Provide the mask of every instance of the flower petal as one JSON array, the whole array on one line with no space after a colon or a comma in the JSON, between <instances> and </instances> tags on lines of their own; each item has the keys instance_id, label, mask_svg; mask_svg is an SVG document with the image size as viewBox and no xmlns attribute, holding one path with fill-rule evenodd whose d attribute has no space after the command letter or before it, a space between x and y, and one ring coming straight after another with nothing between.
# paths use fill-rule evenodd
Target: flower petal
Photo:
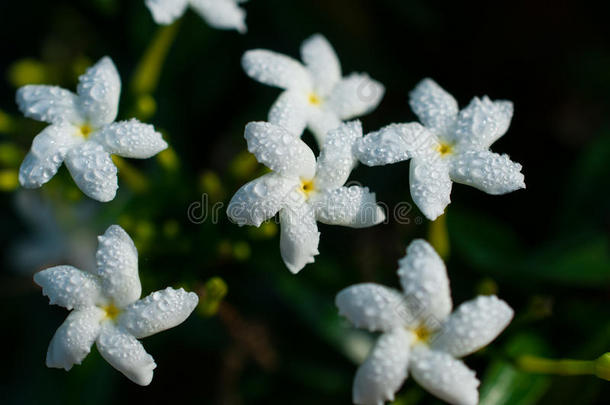
<instances>
[{"instance_id":1,"label":"flower petal","mask_svg":"<svg viewBox=\"0 0 610 405\"><path fill-rule=\"evenodd\" d=\"M464 150L483 150L487 149L508 130L513 114L513 106L512 102L504 100L498 101L492 101L486 95L481 99L474 97L467 107L460 111L457 122L456 134L457 148Z\"/></svg>"},{"instance_id":2,"label":"flower petal","mask_svg":"<svg viewBox=\"0 0 610 405\"><path fill-rule=\"evenodd\" d=\"M108 322L103 325L100 335L96 342L97 348L104 359L116 369L122 373L133 382L142 386L149 385L153 377L153 371L156 367L154 360L145 350L141 343L133 336L120 328L115 327L112 323Z\"/></svg>"},{"instance_id":3,"label":"flower petal","mask_svg":"<svg viewBox=\"0 0 610 405\"><path fill-rule=\"evenodd\" d=\"M46 366L52 368L62 368L67 371L71 369L73 365L80 365L82 361L88 354L100 331L100 323L106 313L98 307L92 306L72 311L63 323L57 330L52 339L49 345L46 358Z\"/></svg>"},{"instance_id":4,"label":"flower petal","mask_svg":"<svg viewBox=\"0 0 610 405\"><path fill-rule=\"evenodd\" d=\"M193 311L198 303L198 295L192 292L187 292L181 288L177 290L169 287L164 290L155 292L144 298L133 303L128 306L118 320L118 325L137 338L143 338L174 327L184 322Z\"/></svg>"},{"instance_id":5,"label":"flower petal","mask_svg":"<svg viewBox=\"0 0 610 405\"><path fill-rule=\"evenodd\" d=\"M416 239L408 245L406 256L399 261L398 275L404 292L406 304L412 317L408 321L408 325L415 326L423 325L432 330L436 330L451 312L452 304L448 279L445 265L431 245L422 239Z\"/></svg>"},{"instance_id":6,"label":"flower petal","mask_svg":"<svg viewBox=\"0 0 610 405\"><path fill-rule=\"evenodd\" d=\"M458 113L458 106L457 101L434 81L430 78L426 78L419 82L415 88L409 95L409 103L411 108L425 126L434 133L441 136L446 137L450 134L452 129L455 124Z\"/></svg>"},{"instance_id":7,"label":"flower petal","mask_svg":"<svg viewBox=\"0 0 610 405\"><path fill-rule=\"evenodd\" d=\"M412 334L402 328L398 328L392 331L382 334L364 363L359 367L354 380L353 391L353 404L370 405L382 405L387 401L393 401L395 394L404 382L408 375L409 348L413 338Z\"/></svg>"},{"instance_id":8,"label":"flower petal","mask_svg":"<svg viewBox=\"0 0 610 405\"><path fill-rule=\"evenodd\" d=\"M139 299L141 294L141 286L138 273L138 255L137 250L133 242L127 233L119 225L111 225L104 234L98 237L98 249L96 253L97 269L97 275L102 279L102 286L104 293L107 297L112 298L114 304L121 308Z\"/></svg>"},{"instance_id":9,"label":"flower petal","mask_svg":"<svg viewBox=\"0 0 610 405\"><path fill-rule=\"evenodd\" d=\"M262 83L272 86L288 89L307 91L311 91L311 79L309 74L302 64L290 57L272 51L260 49L246 51L242 58L242 66L248 76Z\"/></svg>"},{"instance_id":10,"label":"flower petal","mask_svg":"<svg viewBox=\"0 0 610 405\"><path fill-rule=\"evenodd\" d=\"M299 187L298 180L284 177L275 173L268 173L246 184L239 189L232 198L227 209L227 214L229 218L240 226L247 225L260 226L262 223L275 215L285 203L288 194Z\"/></svg>"},{"instance_id":11,"label":"flower petal","mask_svg":"<svg viewBox=\"0 0 610 405\"><path fill-rule=\"evenodd\" d=\"M245 129L245 138L247 142L249 151L256 156L257 160L279 174L295 177L299 177L310 179L314 177L315 173L315 157L312 151L303 141L280 126L264 122L250 122Z\"/></svg>"},{"instance_id":12,"label":"flower petal","mask_svg":"<svg viewBox=\"0 0 610 405\"><path fill-rule=\"evenodd\" d=\"M113 123L104 127L93 135L93 139L104 146L105 149L108 153L130 158L149 158L164 150L168 147L167 143L162 139L161 133L157 132L152 125L142 123L135 119Z\"/></svg>"},{"instance_id":13,"label":"flower petal","mask_svg":"<svg viewBox=\"0 0 610 405\"><path fill-rule=\"evenodd\" d=\"M385 220L385 214L383 208L377 204L375 193L369 192L368 187L352 186L348 187L342 187L332 190L328 190L311 197L311 203L314 207L318 221L326 224L339 225L357 228L369 227L380 223Z\"/></svg>"},{"instance_id":14,"label":"flower petal","mask_svg":"<svg viewBox=\"0 0 610 405\"><path fill-rule=\"evenodd\" d=\"M47 127L34 138L31 149L25 158L21 165L19 173L19 181L22 186L28 188L37 188L48 182L57 172L70 149L81 141L73 135L78 130L69 123L59 123Z\"/></svg>"},{"instance_id":15,"label":"flower petal","mask_svg":"<svg viewBox=\"0 0 610 405\"><path fill-rule=\"evenodd\" d=\"M453 181L472 186L487 193L496 195L508 193L521 188L525 188L524 176L521 172L522 166L518 163L512 162L506 153L502 155L486 151L472 151L458 154L451 160L450 167L450 176Z\"/></svg>"},{"instance_id":16,"label":"flower petal","mask_svg":"<svg viewBox=\"0 0 610 405\"><path fill-rule=\"evenodd\" d=\"M246 11L239 7L236 0L190 0L190 3L194 10L198 12L205 21L211 26L218 29L234 29L243 34L248 30L245 23Z\"/></svg>"},{"instance_id":17,"label":"flower petal","mask_svg":"<svg viewBox=\"0 0 610 405\"><path fill-rule=\"evenodd\" d=\"M310 73L314 83L314 87L317 94L322 97L326 97L341 79L341 66L335 51L326 38L320 34L315 34L302 43L301 50L301 57Z\"/></svg>"},{"instance_id":18,"label":"flower petal","mask_svg":"<svg viewBox=\"0 0 610 405\"><path fill-rule=\"evenodd\" d=\"M353 121L348 123L342 124L337 128L329 131L322 147L317 162L315 185L316 189L326 190L336 188L342 186L347 181L354 166L357 162L356 157L353 151L355 145L362 137L362 124L358 121Z\"/></svg>"},{"instance_id":19,"label":"flower petal","mask_svg":"<svg viewBox=\"0 0 610 405\"><path fill-rule=\"evenodd\" d=\"M284 128L296 136L301 136L307 124L308 108L304 94L299 91L292 91L288 90L281 94L270 109L268 119L270 123L278 125Z\"/></svg>"},{"instance_id":20,"label":"flower petal","mask_svg":"<svg viewBox=\"0 0 610 405\"><path fill-rule=\"evenodd\" d=\"M370 283L363 283L351 286L344 289L339 292L336 297L335 302L339 310L339 314L344 316L355 326L359 328L365 328L372 332L375 331L388 331L406 325L408 321L409 314L404 295L399 291L378 284Z\"/></svg>"},{"instance_id":21,"label":"flower petal","mask_svg":"<svg viewBox=\"0 0 610 405\"><path fill-rule=\"evenodd\" d=\"M328 132L337 128L342 124L342 122L334 111L330 109L314 106L309 108L307 125L313 134L317 142L321 149L325 142L326 136Z\"/></svg>"},{"instance_id":22,"label":"flower petal","mask_svg":"<svg viewBox=\"0 0 610 405\"><path fill-rule=\"evenodd\" d=\"M73 93L68 90L56 86L40 85L27 85L18 89L16 97L16 101L20 110L25 116L36 120L55 124L63 122L80 123L82 119L78 109L78 97Z\"/></svg>"},{"instance_id":23,"label":"flower petal","mask_svg":"<svg viewBox=\"0 0 610 405\"><path fill-rule=\"evenodd\" d=\"M66 157L65 163L78 187L89 197L102 202L106 202L114 199L118 188L117 175L117 169L110 157L109 153L105 151L102 145L92 141L87 141L71 149L68 153Z\"/></svg>"},{"instance_id":24,"label":"flower petal","mask_svg":"<svg viewBox=\"0 0 610 405\"><path fill-rule=\"evenodd\" d=\"M476 405L478 402L478 391L479 381L476 377L474 372L469 369L462 361L455 359L447 353L430 350L422 345L418 345L412 350L409 368L414 379L423 387L431 393L441 399L451 404L462 405Z\"/></svg>"},{"instance_id":25,"label":"flower petal","mask_svg":"<svg viewBox=\"0 0 610 405\"><path fill-rule=\"evenodd\" d=\"M100 300L101 288L99 281L96 276L80 270L71 266L63 265L46 269L39 272L34 275L34 282L43 288L43 295L49 297L50 305L58 305L66 308L69 310L92 306Z\"/></svg>"},{"instance_id":26,"label":"flower petal","mask_svg":"<svg viewBox=\"0 0 610 405\"><path fill-rule=\"evenodd\" d=\"M118 105L121 88L121 81L117 70L111 58L106 56L101 59L93 66L88 68L86 72L79 77L79 82L77 90L79 97L80 107L91 125L96 129L115 120L118 110Z\"/></svg>"},{"instance_id":27,"label":"flower petal","mask_svg":"<svg viewBox=\"0 0 610 405\"><path fill-rule=\"evenodd\" d=\"M158 24L166 25L170 24L183 15L188 4L188 0L145 0L145 3L152 15L154 20Z\"/></svg>"},{"instance_id":28,"label":"flower petal","mask_svg":"<svg viewBox=\"0 0 610 405\"><path fill-rule=\"evenodd\" d=\"M314 213L310 206L306 202L281 209L280 212L281 233L280 238L280 250L282 258L285 264L290 271L295 274L304 268L306 264L314 262L314 256L319 254L318 247L320 234L318 231Z\"/></svg>"},{"instance_id":29,"label":"flower petal","mask_svg":"<svg viewBox=\"0 0 610 405\"><path fill-rule=\"evenodd\" d=\"M353 73L340 81L334 88L328 99L329 108L336 112L340 119L347 120L366 114L374 110L380 102L385 92L385 87L379 82L371 78L367 74L361 73Z\"/></svg>"},{"instance_id":30,"label":"flower petal","mask_svg":"<svg viewBox=\"0 0 610 405\"><path fill-rule=\"evenodd\" d=\"M473 300L463 303L448 318L430 346L434 349L444 351L455 357L462 357L474 352L485 346L495 339L508 325L512 319L514 312L508 304L494 296L479 296Z\"/></svg>"},{"instance_id":31,"label":"flower petal","mask_svg":"<svg viewBox=\"0 0 610 405\"><path fill-rule=\"evenodd\" d=\"M354 151L359 160L367 166L376 166L389 164L403 161L415 156L419 156L427 153L437 142L434 135L419 123L408 123L406 124L391 124L375 132L368 134L356 143Z\"/></svg>"},{"instance_id":32,"label":"flower petal","mask_svg":"<svg viewBox=\"0 0 610 405\"><path fill-rule=\"evenodd\" d=\"M411 159L410 168L410 190L412 199L425 216L430 220L434 220L443 213L446 207L450 202L450 196L452 184L449 174L449 169L447 163L442 158L418 158Z\"/></svg>"}]
</instances>

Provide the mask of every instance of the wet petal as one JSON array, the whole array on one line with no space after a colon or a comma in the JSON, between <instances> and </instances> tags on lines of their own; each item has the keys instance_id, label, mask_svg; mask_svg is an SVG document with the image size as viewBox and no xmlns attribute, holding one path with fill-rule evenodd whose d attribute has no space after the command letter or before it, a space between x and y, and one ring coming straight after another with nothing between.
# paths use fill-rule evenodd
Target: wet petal
<instances>
[{"instance_id":1,"label":"wet petal","mask_svg":"<svg viewBox=\"0 0 610 405\"><path fill-rule=\"evenodd\" d=\"M371 331L389 331L397 327L401 327L407 324L408 319L404 318L409 316L405 298L401 292L378 284L370 283L363 283L351 286L344 289L339 292L336 297L335 302L339 310L339 314L344 316L355 326L359 328L365 328Z\"/></svg>"},{"instance_id":2,"label":"wet petal","mask_svg":"<svg viewBox=\"0 0 610 405\"><path fill-rule=\"evenodd\" d=\"M105 296L111 298L114 304L119 307L123 307L137 300L141 294L141 287L138 272L138 255L137 250L133 242L127 233L119 225L111 225L104 234L98 237L98 249L96 254L97 268L97 274L102 281L102 286Z\"/></svg>"},{"instance_id":3,"label":"wet petal","mask_svg":"<svg viewBox=\"0 0 610 405\"><path fill-rule=\"evenodd\" d=\"M154 360L145 350L141 343L133 336L122 329L114 326L111 322L106 322L103 326L100 334L96 342L97 348L104 359L116 369L122 373L133 382L140 385L145 386L149 385L153 377L153 371L156 367Z\"/></svg>"},{"instance_id":4,"label":"wet petal","mask_svg":"<svg viewBox=\"0 0 610 405\"><path fill-rule=\"evenodd\" d=\"M416 239L408 245L406 256L400 260L398 274L404 293L409 312L412 316L408 323L413 326L419 326L423 324L428 328L432 330L439 328L444 320L450 313L452 309L452 302L446 268L444 263L429 243L421 239Z\"/></svg>"},{"instance_id":5,"label":"wet petal","mask_svg":"<svg viewBox=\"0 0 610 405\"><path fill-rule=\"evenodd\" d=\"M137 338L143 338L174 327L184 322L193 311L197 305L198 301L198 295L192 292L187 292L181 288L177 290L169 287L164 290L155 292L146 297L127 306L118 321L118 325Z\"/></svg>"},{"instance_id":6,"label":"wet petal","mask_svg":"<svg viewBox=\"0 0 610 405\"><path fill-rule=\"evenodd\" d=\"M34 279L35 283L42 287L43 295L49 297L50 305L58 305L68 309L88 307L93 305L99 301L101 297L101 287L99 281L96 276L71 266L63 265L46 269L39 272L34 275Z\"/></svg>"},{"instance_id":7,"label":"wet petal","mask_svg":"<svg viewBox=\"0 0 610 405\"><path fill-rule=\"evenodd\" d=\"M337 56L333 48L326 38L320 34L315 34L302 43L301 52L301 57L307 68L312 76L316 93L323 97L329 94L334 87L341 79L341 67Z\"/></svg>"},{"instance_id":8,"label":"wet petal","mask_svg":"<svg viewBox=\"0 0 610 405\"><path fill-rule=\"evenodd\" d=\"M508 325L512 319L514 312L506 303L495 296L480 296L473 300L463 303L448 318L432 343L432 348L446 352L456 357L462 357L474 352L485 346L495 339Z\"/></svg>"},{"instance_id":9,"label":"wet petal","mask_svg":"<svg viewBox=\"0 0 610 405\"><path fill-rule=\"evenodd\" d=\"M401 327L392 331L382 334L366 360L359 368L354 379L353 392L353 400L354 404L371 405L382 405L387 401L393 401L395 394L408 376L409 349L412 339L412 335Z\"/></svg>"},{"instance_id":10,"label":"wet petal","mask_svg":"<svg viewBox=\"0 0 610 405\"><path fill-rule=\"evenodd\" d=\"M74 180L80 189L89 197L102 202L107 202L112 200L115 196L118 188L117 169L112 160L109 153L105 151L102 145L92 141L86 141L71 149L67 154L65 162L68 169Z\"/></svg>"},{"instance_id":11,"label":"wet petal","mask_svg":"<svg viewBox=\"0 0 610 405\"><path fill-rule=\"evenodd\" d=\"M83 120L78 109L78 99L77 95L65 89L56 86L40 85L27 85L18 89L16 99L18 105L21 112L27 117L40 121L55 124L66 122L77 124Z\"/></svg>"},{"instance_id":12,"label":"wet petal","mask_svg":"<svg viewBox=\"0 0 610 405\"><path fill-rule=\"evenodd\" d=\"M471 152L461 153L452 158L450 165L450 175L452 180L456 182L472 186L487 193L496 195L508 193L525 187L524 176L521 172L522 166L518 163L513 162L506 154L502 155L493 153L488 151L473 151Z\"/></svg>"},{"instance_id":13,"label":"wet petal","mask_svg":"<svg viewBox=\"0 0 610 405\"><path fill-rule=\"evenodd\" d=\"M414 348L411 354L410 366L410 370L413 377L419 384L431 393L441 399L451 404L462 405L476 405L478 402L478 391L479 381L476 377L474 372L469 369L462 361L455 359L447 353L430 350L423 345L419 345Z\"/></svg>"},{"instance_id":14,"label":"wet petal","mask_svg":"<svg viewBox=\"0 0 610 405\"><path fill-rule=\"evenodd\" d=\"M105 149L108 153L130 158L149 158L164 150L168 147L167 143L162 139L161 133L157 132L152 125L142 123L135 119L113 123L104 127L93 135L93 139L104 146Z\"/></svg>"},{"instance_id":15,"label":"wet petal","mask_svg":"<svg viewBox=\"0 0 610 405\"><path fill-rule=\"evenodd\" d=\"M114 121L117 115L121 86L121 81L117 70L111 58L106 56L101 59L93 66L88 68L86 72L80 76L77 91L79 98L80 108L85 117L94 128L99 128Z\"/></svg>"},{"instance_id":16,"label":"wet petal","mask_svg":"<svg viewBox=\"0 0 610 405\"><path fill-rule=\"evenodd\" d=\"M83 360L88 354L100 331L100 322L106 313L97 307L93 306L72 311L54 335L49 345L46 358L46 363L47 367L56 368L62 368L67 371L71 369L73 365L80 365Z\"/></svg>"},{"instance_id":17,"label":"wet petal","mask_svg":"<svg viewBox=\"0 0 610 405\"><path fill-rule=\"evenodd\" d=\"M458 106L457 101L434 81L430 78L426 78L419 82L415 88L409 95L409 103L412 109L419 119L426 127L437 135L445 137L450 136L456 121L458 113Z\"/></svg>"},{"instance_id":18,"label":"wet petal","mask_svg":"<svg viewBox=\"0 0 610 405\"><path fill-rule=\"evenodd\" d=\"M274 216L284 205L289 193L298 189L299 185L298 180L284 177L275 173L269 173L248 183L240 188L232 198L227 209L227 214L231 220L241 226L246 225L260 226L265 221Z\"/></svg>"},{"instance_id":19,"label":"wet petal","mask_svg":"<svg viewBox=\"0 0 610 405\"><path fill-rule=\"evenodd\" d=\"M285 55L266 50L258 49L248 51L243 55L242 62L243 68L248 76L262 83L272 86L288 89L307 91L311 90L311 79L309 74L301 63Z\"/></svg>"},{"instance_id":20,"label":"wet petal","mask_svg":"<svg viewBox=\"0 0 610 405\"><path fill-rule=\"evenodd\" d=\"M314 256L319 255L318 247L320 234L318 231L314 212L308 204L302 202L302 204L284 208L280 212L281 233L280 238L280 252L285 264L292 273L296 274L308 264L314 262Z\"/></svg>"},{"instance_id":21,"label":"wet petal","mask_svg":"<svg viewBox=\"0 0 610 405\"><path fill-rule=\"evenodd\" d=\"M299 138L285 129L279 126L265 122L252 122L246 125L245 136L249 151L256 156L257 160L279 174L294 177L301 177L307 179L313 178L315 171L315 156L309 147Z\"/></svg>"},{"instance_id":22,"label":"wet petal","mask_svg":"<svg viewBox=\"0 0 610 405\"><path fill-rule=\"evenodd\" d=\"M57 172L69 151L76 145L82 141L74 135L78 132L77 128L67 123L61 123L50 125L34 138L31 149L25 158L21 165L19 173L19 181L22 186L28 188L37 188L48 182Z\"/></svg>"}]
</instances>

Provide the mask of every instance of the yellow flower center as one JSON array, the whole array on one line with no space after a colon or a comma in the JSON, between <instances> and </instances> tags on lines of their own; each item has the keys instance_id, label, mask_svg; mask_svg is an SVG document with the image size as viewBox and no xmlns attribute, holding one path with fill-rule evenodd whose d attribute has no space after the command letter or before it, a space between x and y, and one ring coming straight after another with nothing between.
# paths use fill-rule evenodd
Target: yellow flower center
<instances>
[{"instance_id":1,"label":"yellow flower center","mask_svg":"<svg viewBox=\"0 0 610 405\"><path fill-rule=\"evenodd\" d=\"M453 153L453 147L452 145L447 143L441 142L437 149L440 154L444 157L445 156Z\"/></svg>"},{"instance_id":2,"label":"yellow flower center","mask_svg":"<svg viewBox=\"0 0 610 405\"><path fill-rule=\"evenodd\" d=\"M310 93L308 99L310 104L312 105L319 106L322 102L321 98L315 93L311 92L313 93Z\"/></svg>"},{"instance_id":3,"label":"yellow flower center","mask_svg":"<svg viewBox=\"0 0 610 405\"><path fill-rule=\"evenodd\" d=\"M102 309L105 313L105 318L114 321L120 315L121 311L119 308L118 308L113 304L109 304L109 305L102 307Z\"/></svg>"},{"instance_id":4,"label":"yellow flower center","mask_svg":"<svg viewBox=\"0 0 610 405\"><path fill-rule=\"evenodd\" d=\"M422 325L418 327L413 331L416 337L416 341L420 343L426 343L430 338L432 334L432 333L429 329Z\"/></svg>"},{"instance_id":5,"label":"yellow flower center","mask_svg":"<svg viewBox=\"0 0 610 405\"><path fill-rule=\"evenodd\" d=\"M313 180L302 180L301 183L300 189L306 196L307 198L315 189L315 188Z\"/></svg>"},{"instance_id":6,"label":"yellow flower center","mask_svg":"<svg viewBox=\"0 0 610 405\"><path fill-rule=\"evenodd\" d=\"M89 136L93 131L93 129L88 124L84 124L79 127L79 135L85 138L88 138Z\"/></svg>"}]
</instances>

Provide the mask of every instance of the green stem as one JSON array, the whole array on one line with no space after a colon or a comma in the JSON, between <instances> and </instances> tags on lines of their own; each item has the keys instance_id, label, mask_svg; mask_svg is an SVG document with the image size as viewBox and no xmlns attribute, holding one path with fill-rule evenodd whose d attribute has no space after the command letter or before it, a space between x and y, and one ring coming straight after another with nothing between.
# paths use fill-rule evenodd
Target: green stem
<instances>
[{"instance_id":1,"label":"green stem","mask_svg":"<svg viewBox=\"0 0 610 405\"><path fill-rule=\"evenodd\" d=\"M436 220L430 223L428 231L428 239L430 243L435 249L441 258L446 259L448 258L450 251L450 247L449 236L446 219L446 213L437 218Z\"/></svg>"},{"instance_id":2,"label":"green stem","mask_svg":"<svg viewBox=\"0 0 610 405\"><path fill-rule=\"evenodd\" d=\"M131 90L137 95L145 95L150 94L156 89L164 62L178 31L180 20L168 26L163 26L159 28L137 66L131 84Z\"/></svg>"},{"instance_id":3,"label":"green stem","mask_svg":"<svg viewBox=\"0 0 610 405\"><path fill-rule=\"evenodd\" d=\"M550 374L561 375L596 375L596 361L592 361L565 359L548 359L529 355L525 355L518 358L517 361L518 366L524 371L532 373Z\"/></svg>"}]
</instances>

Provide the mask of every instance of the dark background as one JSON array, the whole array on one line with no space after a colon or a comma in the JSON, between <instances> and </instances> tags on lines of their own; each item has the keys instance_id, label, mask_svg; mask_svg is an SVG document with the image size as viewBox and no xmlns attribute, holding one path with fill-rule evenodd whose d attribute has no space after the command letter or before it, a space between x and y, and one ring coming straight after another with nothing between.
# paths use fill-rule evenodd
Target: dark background
<instances>
[{"instance_id":1,"label":"dark background","mask_svg":"<svg viewBox=\"0 0 610 405\"><path fill-rule=\"evenodd\" d=\"M514 322L490 347L465 359L482 381L482 404L608 404L609 384L593 376L567 377L526 374L514 364L520 355L593 359L610 349L609 289L610 285L610 192L610 7L607 2L569 1L462 2L333 0L256 0L246 3L248 35L211 29L192 11L187 12L166 61L155 96L158 112L145 120L162 129L178 160L128 161L132 170L148 179L149 187L135 188L121 169L118 198L107 204L94 203L76 191L64 167L51 183L23 198L19 189L0 193L1 227L0 320L3 326L3 364L0 370L0 402L22 404L166 403L241 404L252 403L349 404L356 365L345 355L357 334L335 314L334 295L349 284L371 280L397 287L396 265L410 239L427 236L428 223L414 207L406 224L391 223L360 230L321 225L320 256L298 276L291 276L280 259L278 228L268 224L264 231L230 225L222 208L219 221L193 224L187 216L188 205L209 194L209 204L227 202L239 186L260 174L260 169L244 151L243 128L248 121L263 120L279 91L252 81L241 70L240 57L247 48L266 48L297 57L300 43L314 32L324 33L338 52L345 74L363 70L386 86L386 94L377 110L362 119L367 133L389 123L416 120L407 104L407 93L423 77L432 77L464 106L476 95L513 100L516 112L508 133L491 148L522 164L528 189L498 197L456 184L447 216L451 250L448 265L455 305L482 293L495 292L517 310ZM172 284L202 291L205 280L218 275L228 284L228 293L216 317L197 312L182 325L142 341L158 364L152 385L142 388L130 382L102 360L96 350L68 373L44 367L47 344L67 311L50 305L30 279L34 271L56 264L75 264L71 257L87 255L97 235L112 223L119 223L133 236L140 253L140 270L145 294ZM0 143L22 157L41 125L19 116L13 96L30 64L42 72L43 82L74 89L79 72L105 54L112 56L124 82L119 119L130 118L135 98L129 91L129 79L157 28L142 1L94 0L66 1L24 0L0 2L0 110L9 115L11 125L0 126ZM369 186L388 207L411 201L408 191L408 162L379 168L358 167L351 178ZM439 403L409 379L398 394L398 404ZM21 160L0 155L1 170L15 170ZM38 201L45 209L22 202Z\"/></svg>"}]
</instances>

